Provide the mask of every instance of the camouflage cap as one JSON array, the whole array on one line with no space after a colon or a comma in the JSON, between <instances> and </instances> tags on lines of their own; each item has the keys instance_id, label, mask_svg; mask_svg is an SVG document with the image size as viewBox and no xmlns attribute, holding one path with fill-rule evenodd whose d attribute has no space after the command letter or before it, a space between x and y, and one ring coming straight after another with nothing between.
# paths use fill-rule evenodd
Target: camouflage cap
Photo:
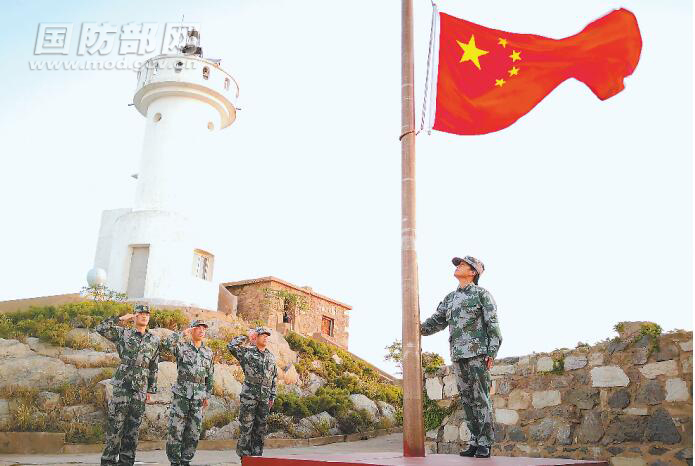
<instances>
[{"instance_id":1,"label":"camouflage cap","mask_svg":"<svg viewBox=\"0 0 695 466\"><path fill-rule=\"evenodd\" d=\"M201 320L193 320L188 327L193 328L200 326L203 326L208 329L208 325L205 321Z\"/></svg>"},{"instance_id":2,"label":"camouflage cap","mask_svg":"<svg viewBox=\"0 0 695 466\"><path fill-rule=\"evenodd\" d=\"M150 309L148 305L142 304L136 304L134 307L134 312L135 314L140 313L150 313Z\"/></svg>"},{"instance_id":3,"label":"camouflage cap","mask_svg":"<svg viewBox=\"0 0 695 466\"><path fill-rule=\"evenodd\" d=\"M480 275L484 272L485 268L483 263L479 260L471 256L465 256L464 258L454 257L451 262L457 267L461 262L464 262L471 266L476 272L476 275L473 281L477 286Z\"/></svg>"},{"instance_id":4,"label":"camouflage cap","mask_svg":"<svg viewBox=\"0 0 695 466\"><path fill-rule=\"evenodd\" d=\"M271 331L269 328L261 326L257 327L255 329L256 334L260 335L261 334L266 334L269 336L271 335Z\"/></svg>"}]
</instances>

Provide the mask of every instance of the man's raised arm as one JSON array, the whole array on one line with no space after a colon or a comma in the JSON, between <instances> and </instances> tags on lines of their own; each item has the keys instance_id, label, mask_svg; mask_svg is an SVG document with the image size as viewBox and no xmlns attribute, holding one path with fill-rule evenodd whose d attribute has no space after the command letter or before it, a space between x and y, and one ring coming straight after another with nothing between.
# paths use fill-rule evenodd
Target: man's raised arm
<instances>
[{"instance_id":1,"label":"man's raised arm","mask_svg":"<svg viewBox=\"0 0 695 466\"><path fill-rule=\"evenodd\" d=\"M437 309L433 315L427 319L421 325L420 331L421 335L426 336L433 334L440 331L444 329L448 326L448 322L446 316L446 299L438 305Z\"/></svg>"}]
</instances>

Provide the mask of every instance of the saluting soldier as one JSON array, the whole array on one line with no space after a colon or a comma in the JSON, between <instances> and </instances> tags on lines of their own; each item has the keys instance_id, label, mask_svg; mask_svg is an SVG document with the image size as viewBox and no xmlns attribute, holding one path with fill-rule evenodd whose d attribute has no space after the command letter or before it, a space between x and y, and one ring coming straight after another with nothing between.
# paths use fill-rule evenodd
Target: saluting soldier
<instances>
[{"instance_id":1,"label":"saluting soldier","mask_svg":"<svg viewBox=\"0 0 695 466\"><path fill-rule=\"evenodd\" d=\"M497 318L497 308L494 300L489 292L477 284L484 269L483 263L471 255L463 258L456 257L451 260L456 267L454 274L459 283L457 289L447 295L437 308L436 312L421 325L421 335L431 335L449 326L450 353L462 405L465 412L467 426L471 434L468 449L460 453L461 456L485 458L490 457L494 435L492 404L489 393L491 380L489 372L492 366L502 340Z\"/></svg>"},{"instance_id":2,"label":"saluting soldier","mask_svg":"<svg viewBox=\"0 0 695 466\"><path fill-rule=\"evenodd\" d=\"M212 395L214 371L213 351L203 342L208 325L203 320L194 320L184 332L174 333L162 341L162 349L170 351L174 355L177 365L177 383L172 387L173 397L170 407L166 450L167 456L172 466L188 466L195 455L201 432L203 416L203 409L208 407L208 398Z\"/></svg>"},{"instance_id":3,"label":"saluting soldier","mask_svg":"<svg viewBox=\"0 0 695 466\"><path fill-rule=\"evenodd\" d=\"M121 362L111 380L113 387L113 394L108 406L108 417L104 449L101 459L101 465L133 465L138 441L139 429L145 409L145 402L149 402L150 394L157 392L157 378L160 338L147 330L150 317L149 306L136 304L133 314L107 319L101 322L95 329L98 333L115 343ZM120 327L117 322L124 322L134 320L134 329Z\"/></svg>"},{"instance_id":4,"label":"saluting soldier","mask_svg":"<svg viewBox=\"0 0 695 466\"><path fill-rule=\"evenodd\" d=\"M247 336L239 336L232 339L228 345L228 349L239 361L244 373L245 378L240 395L240 411L239 415L240 435L236 449L237 454L241 459L245 456L262 456L264 439L267 428L267 417L276 397L276 386L277 370L275 357L267 348L267 339L271 334L270 328L258 327L254 330L250 330Z\"/></svg>"}]
</instances>

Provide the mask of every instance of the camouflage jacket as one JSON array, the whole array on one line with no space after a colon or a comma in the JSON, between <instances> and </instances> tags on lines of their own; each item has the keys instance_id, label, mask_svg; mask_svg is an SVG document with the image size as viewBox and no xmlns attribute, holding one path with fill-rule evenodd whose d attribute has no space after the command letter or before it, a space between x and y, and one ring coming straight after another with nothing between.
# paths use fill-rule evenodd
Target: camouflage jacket
<instances>
[{"instance_id":1,"label":"camouflage jacket","mask_svg":"<svg viewBox=\"0 0 695 466\"><path fill-rule=\"evenodd\" d=\"M244 383L242 389L242 394L251 395L258 399L267 399L272 402L276 397L276 389L277 369L275 357L267 348L262 352L255 345L245 346L243 345L249 339L245 336L239 336L232 339L227 347L229 350L239 361L245 376Z\"/></svg>"},{"instance_id":2,"label":"camouflage jacket","mask_svg":"<svg viewBox=\"0 0 695 466\"><path fill-rule=\"evenodd\" d=\"M157 377L159 357L159 345L161 340L147 329L143 335L133 328L125 328L118 325L119 317L103 320L95 329L101 335L115 343L121 362L111 380L111 384L122 389L132 390L143 397L145 393L157 393Z\"/></svg>"},{"instance_id":3,"label":"camouflage jacket","mask_svg":"<svg viewBox=\"0 0 695 466\"><path fill-rule=\"evenodd\" d=\"M451 357L452 361L468 358L480 355L487 355L494 358L498 352L502 339L496 312L497 308L494 300L489 292L480 286L471 283L462 288L458 287L455 291L448 294L438 306L436 312L421 325L421 335L431 335L449 326L449 338Z\"/></svg>"},{"instance_id":4,"label":"camouflage jacket","mask_svg":"<svg viewBox=\"0 0 695 466\"><path fill-rule=\"evenodd\" d=\"M188 399L198 400L207 399L212 393L214 378L214 368L213 353L211 349L203 343L197 349L192 342L185 339L182 333L174 333L163 340L161 346L163 350L168 350L174 355L177 365L177 380L172 389L173 393Z\"/></svg>"}]
</instances>

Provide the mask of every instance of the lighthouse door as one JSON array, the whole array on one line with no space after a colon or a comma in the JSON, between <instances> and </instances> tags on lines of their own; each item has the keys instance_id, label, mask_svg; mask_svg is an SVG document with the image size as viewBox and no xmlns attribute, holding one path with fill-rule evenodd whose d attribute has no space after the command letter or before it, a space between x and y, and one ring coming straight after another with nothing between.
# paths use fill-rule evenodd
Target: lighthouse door
<instances>
[{"instance_id":1,"label":"lighthouse door","mask_svg":"<svg viewBox=\"0 0 695 466\"><path fill-rule=\"evenodd\" d=\"M135 246L131 247L132 251L128 280L127 295L129 299L144 297L144 293L145 283L149 253L149 245L144 246Z\"/></svg>"}]
</instances>

